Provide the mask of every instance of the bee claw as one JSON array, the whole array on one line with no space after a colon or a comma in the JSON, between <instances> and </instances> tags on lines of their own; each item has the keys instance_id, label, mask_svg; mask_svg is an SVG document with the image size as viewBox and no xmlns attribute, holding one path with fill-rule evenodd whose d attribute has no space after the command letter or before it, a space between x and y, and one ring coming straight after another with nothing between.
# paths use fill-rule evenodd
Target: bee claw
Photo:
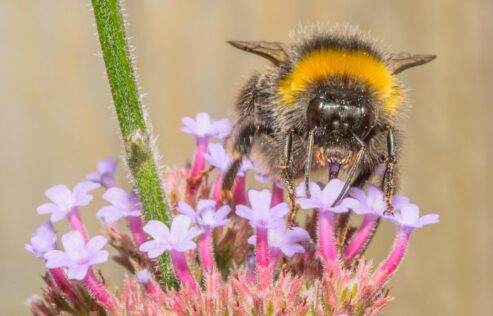
<instances>
[{"instance_id":1,"label":"bee claw","mask_svg":"<svg viewBox=\"0 0 493 316\"><path fill-rule=\"evenodd\" d=\"M384 216L393 216L394 214L394 209L392 205L389 205L388 207L383 213Z\"/></svg>"}]
</instances>

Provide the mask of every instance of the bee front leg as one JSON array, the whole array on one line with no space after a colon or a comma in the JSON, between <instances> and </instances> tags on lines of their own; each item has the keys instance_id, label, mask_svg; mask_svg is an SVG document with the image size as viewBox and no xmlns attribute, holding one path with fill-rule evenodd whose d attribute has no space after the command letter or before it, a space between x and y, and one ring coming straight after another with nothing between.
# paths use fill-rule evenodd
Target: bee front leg
<instances>
[{"instance_id":1,"label":"bee front leg","mask_svg":"<svg viewBox=\"0 0 493 316\"><path fill-rule=\"evenodd\" d=\"M223 180L221 194L223 201L232 201L232 188L237 175L243 161L243 157L249 154L253 144L254 138L256 134L259 129L254 123L247 123L241 128L235 141L233 148L233 161L224 175Z\"/></svg>"},{"instance_id":2,"label":"bee front leg","mask_svg":"<svg viewBox=\"0 0 493 316\"><path fill-rule=\"evenodd\" d=\"M294 226L295 217L297 212L297 209L295 201L295 193L293 180L292 159L292 142L293 132L291 131L286 135L283 154L281 165L282 171L283 181L288 194L288 203L290 208L290 212L288 216L288 227L290 228Z\"/></svg>"},{"instance_id":3,"label":"bee front leg","mask_svg":"<svg viewBox=\"0 0 493 316\"><path fill-rule=\"evenodd\" d=\"M384 173L383 182L384 198L387 208L384 213L384 215L392 215L394 208L392 204L392 198L394 194L395 188L395 178L397 170L397 160L395 148L395 141L393 129L389 127L387 137L387 147L388 155L386 161L386 168Z\"/></svg>"}]
</instances>

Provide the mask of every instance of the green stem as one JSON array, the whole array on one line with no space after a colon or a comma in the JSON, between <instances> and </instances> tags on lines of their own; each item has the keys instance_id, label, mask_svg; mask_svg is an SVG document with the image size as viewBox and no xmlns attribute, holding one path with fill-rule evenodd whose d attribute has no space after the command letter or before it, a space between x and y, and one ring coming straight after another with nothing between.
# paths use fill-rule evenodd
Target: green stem
<instances>
[{"instance_id":1,"label":"green stem","mask_svg":"<svg viewBox=\"0 0 493 316\"><path fill-rule=\"evenodd\" d=\"M92 0L93 7L100 41L107 73L125 148L127 162L133 179L139 193L146 220L158 220L168 225L170 221L169 208L162 189L162 183L157 170L151 143L152 138L149 130L146 126L145 116L140 102L130 55L128 48L120 5L118 0ZM178 282L174 274L169 254L165 253L158 258L159 268L165 286L178 287Z\"/></svg>"}]
</instances>

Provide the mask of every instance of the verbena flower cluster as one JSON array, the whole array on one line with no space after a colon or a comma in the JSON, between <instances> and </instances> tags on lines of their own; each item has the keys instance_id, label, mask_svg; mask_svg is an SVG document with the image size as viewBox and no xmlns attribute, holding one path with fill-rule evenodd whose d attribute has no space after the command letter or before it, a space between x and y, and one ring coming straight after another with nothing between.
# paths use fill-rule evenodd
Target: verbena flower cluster
<instances>
[{"instance_id":1,"label":"verbena flower cluster","mask_svg":"<svg viewBox=\"0 0 493 316\"><path fill-rule=\"evenodd\" d=\"M394 215L383 215L386 208L383 192L371 183L366 183L366 192L359 188L351 188L348 196L335 206L333 204L345 183L336 178L325 184L310 182L310 197L306 196L303 184L297 188L297 204L303 210L298 219L304 226L286 228L286 218L290 208L284 201L282 184L259 173L252 162L245 160L238 173L231 202L224 203L221 194L222 177L232 160L225 149L222 141L232 129L228 119L214 121L205 113L200 113L194 118L183 118L183 131L196 138L196 150L193 164L169 169L163 176L166 194L174 214L170 226L155 220L144 223L138 194L134 191L128 192L118 186L115 176L117 162L110 158L97 163L98 172L91 173L71 190L64 185L55 185L45 192L49 202L38 207L37 214L50 217L48 221L35 231L26 249L41 260L47 268L42 296L34 296L27 303L35 315L75 314L112 315L378 315L391 298L386 285L402 260L414 229L438 222L438 214L420 216L418 207L403 196L394 197ZM364 254L381 219L396 224L397 230L394 243L386 259L374 268ZM108 244L114 249L113 259L128 270L121 287L112 286L94 266L109 260ZM176 289L163 284L154 259L169 252L180 287ZM85 212L93 212L104 224L106 236L90 236L79 214L83 207ZM247 173L256 173L259 182L271 181L272 189L255 190L246 188ZM102 191L102 199L108 204L99 210L88 210L94 193ZM69 223L71 231L57 235L52 224L64 220ZM358 228L349 224L349 214L356 214L362 217ZM114 223L123 219L128 225L128 234Z\"/></svg>"}]
</instances>

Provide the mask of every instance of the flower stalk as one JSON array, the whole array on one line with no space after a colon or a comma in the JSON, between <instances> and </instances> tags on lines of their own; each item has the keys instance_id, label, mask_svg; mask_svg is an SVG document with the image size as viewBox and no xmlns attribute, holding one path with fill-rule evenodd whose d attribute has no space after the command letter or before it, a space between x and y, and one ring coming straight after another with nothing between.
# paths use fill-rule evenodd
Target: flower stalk
<instances>
[{"instance_id":1,"label":"flower stalk","mask_svg":"<svg viewBox=\"0 0 493 316\"><path fill-rule=\"evenodd\" d=\"M364 217L362 222L358 230L346 248L343 254L343 260L346 265L349 265L359 254L363 252L372 236L374 233L379 222L380 217L374 214L369 214Z\"/></svg>"},{"instance_id":2,"label":"flower stalk","mask_svg":"<svg viewBox=\"0 0 493 316\"><path fill-rule=\"evenodd\" d=\"M125 33L124 24L119 0L92 0L95 18L104 60L126 153L127 164L140 197L146 219L150 220L154 219L169 224L170 218L169 207L163 193L161 180L157 172L156 163L154 159L155 155L151 147L152 136L144 118L144 112L140 102ZM158 258L160 272L165 286L177 287L178 283L174 274L168 253L164 254Z\"/></svg>"},{"instance_id":3,"label":"flower stalk","mask_svg":"<svg viewBox=\"0 0 493 316\"><path fill-rule=\"evenodd\" d=\"M202 266L205 272L210 273L214 271L215 264L214 261L213 242L212 229L208 229L200 235L199 248L199 255Z\"/></svg>"},{"instance_id":4,"label":"flower stalk","mask_svg":"<svg viewBox=\"0 0 493 316\"><path fill-rule=\"evenodd\" d=\"M77 207L74 207L67 215L67 219L72 229L72 230L80 232L84 240L87 241L88 237L87 232L81 219L78 211Z\"/></svg>"},{"instance_id":5,"label":"flower stalk","mask_svg":"<svg viewBox=\"0 0 493 316\"><path fill-rule=\"evenodd\" d=\"M175 272L181 283L189 287L193 290L197 290L197 284L190 270L186 261L185 255L183 252L172 250L170 252Z\"/></svg>"},{"instance_id":6,"label":"flower stalk","mask_svg":"<svg viewBox=\"0 0 493 316\"><path fill-rule=\"evenodd\" d=\"M85 277L82 281L85 287L94 298L109 312L113 314L118 314L119 310L118 305L113 295L99 282L93 272L91 268Z\"/></svg>"}]
</instances>

